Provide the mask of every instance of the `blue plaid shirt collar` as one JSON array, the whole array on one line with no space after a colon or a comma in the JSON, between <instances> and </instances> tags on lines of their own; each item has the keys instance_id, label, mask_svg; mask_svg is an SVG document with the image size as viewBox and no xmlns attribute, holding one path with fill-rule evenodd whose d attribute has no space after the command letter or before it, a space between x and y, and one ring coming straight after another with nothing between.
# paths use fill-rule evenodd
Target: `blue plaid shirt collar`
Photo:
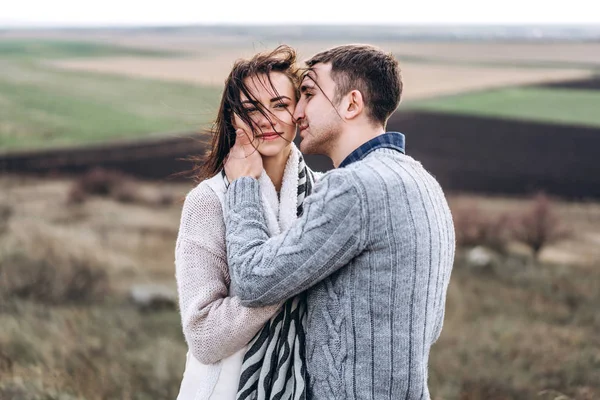
<instances>
[{"instance_id":1,"label":"blue plaid shirt collar","mask_svg":"<svg viewBox=\"0 0 600 400\"><path fill-rule=\"evenodd\" d=\"M362 159L375 150L382 148L387 148L396 150L404 154L405 152L405 138L403 134L398 132L387 132L370 140L362 145L345 158L338 168L342 168Z\"/></svg>"}]
</instances>

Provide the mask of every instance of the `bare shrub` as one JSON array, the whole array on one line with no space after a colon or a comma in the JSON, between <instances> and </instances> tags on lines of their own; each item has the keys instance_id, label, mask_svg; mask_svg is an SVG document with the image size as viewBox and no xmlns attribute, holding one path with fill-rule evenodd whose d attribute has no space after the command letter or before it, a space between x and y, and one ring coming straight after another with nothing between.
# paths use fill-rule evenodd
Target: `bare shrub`
<instances>
[{"instance_id":1,"label":"bare shrub","mask_svg":"<svg viewBox=\"0 0 600 400\"><path fill-rule=\"evenodd\" d=\"M8 224L14 212L13 208L9 205L8 204L0 203L0 235L1 235L6 232L7 228L8 228Z\"/></svg>"},{"instance_id":2,"label":"bare shrub","mask_svg":"<svg viewBox=\"0 0 600 400\"><path fill-rule=\"evenodd\" d=\"M137 185L132 181L122 181L116 185L111 189L110 196L116 200L123 203L132 203L139 202L140 198Z\"/></svg>"},{"instance_id":3,"label":"bare shrub","mask_svg":"<svg viewBox=\"0 0 600 400\"><path fill-rule=\"evenodd\" d=\"M124 181L131 178L117 171L109 170L102 168L94 168L83 175L76 181L83 191L89 194L102 195L109 195L113 189Z\"/></svg>"},{"instance_id":4,"label":"bare shrub","mask_svg":"<svg viewBox=\"0 0 600 400\"><path fill-rule=\"evenodd\" d=\"M559 217L555 211L554 207L547 195L540 193L533 198L530 208L516 218L513 229L515 238L531 247L536 258L538 257L541 250L546 246L568 237L571 233L562 223Z\"/></svg>"},{"instance_id":5,"label":"bare shrub","mask_svg":"<svg viewBox=\"0 0 600 400\"><path fill-rule=\"evenodd\" d=\"M69 193L67 201L71 204L76 204L85 201L88 195L96 195L113 197L118 201L127 203L136 202L138 199L137 192L138 188L135 179L132 177L117 171L100 168L94 168L81 176L76 180Z\"/></svg>"},{"instance_id":6,"label":"bare shrub","mask_svg":"<svg viewBox=\"0 0 600 400\"><path fill-rule=\"evenodd\" d=\"M84 203L87 199L88 198L88 194L81 185L77 184L74 184L71 188L68 194L67 199L67 204L71 205Z\"/></svg>"},{"instance_id":7,"label":"bare shrub","mask_svg":"<svg viewBox=\"0 0 600 400\"><path fill-rule=\"evenodd\" d=\"M8 298L15 297L55 304L59 303L84 302L103 298L108 293L108 275L91 248L76 248L79 244L66 241L67 237L59 231L53 231L49 229L41 229L37 226L28 226L11 236L11 241L0 254L0 297Z\"/></svg>"},{"instance_id":8,"label":"bare shrub","mask_svg":"<svg viewBox=\"0 0 600 400\"><path fill-rule=\"evenodd\" d=\"M172 191L173 190L163 188L157 185L144 185L132 177L117 171L96 168L83 175L75 181L68 195L67 204L78 204L83 203L87 199L89 195L94 195L110 197L121 203L134 203L152 207L167 207L174 204L180 199L181 195Z\"/></svg>"},{"instance_id":9,"label":"bare shrub","mask_svg":"<svg viewBox=\"0 0 600 400\"><path fill-rule=\"evenodd\" d=\"M14 365L13 359L7 352L4 348L4 346L1 347L3 347L0 351L0 378L3 374L10 373L11 373L13 369L13 363Z\"/></svg>"},{"instance_id":10,"label":"bare shrub","mask_svg":"<svg viewBox=\"0 0 600 400\"><path fill-rule=\"evenodd\" d=\"M158 193L156 204L158 206L162 206L164 207L169 206L174 204L178 201L179 197L179 195L168 189L161 188Z\"/></svg>"},{"instance_id":11,"label":"bare shrub","mask_svg":"<svg viewBox=\"0 0 600 400\"><path fill-rule=\"evenodd\" d=\"M504 213L496 215L492 215L482 212L475 202L462 202L455 205L452 209L457 245L463 247L467 247L484 246L501 253L506 252L506 247L511 238L511 220L508 214Z\"/></svg>"}]
</instances>

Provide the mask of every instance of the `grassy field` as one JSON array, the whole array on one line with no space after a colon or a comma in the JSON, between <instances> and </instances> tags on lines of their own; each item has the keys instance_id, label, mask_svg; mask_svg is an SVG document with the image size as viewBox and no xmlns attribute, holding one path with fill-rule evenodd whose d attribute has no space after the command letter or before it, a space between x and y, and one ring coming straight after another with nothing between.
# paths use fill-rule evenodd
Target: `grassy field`
<instances>
[{"instance_id":1,"label":"grassy field","mask_svg":"<svg viewBox=\"0 0 600 400\"><path fill-rule=\"evenodd\" d=\"M492 117L556 123L600 127L600 91L528 87L511 88L482 91L413 102L406 104L407 108L439 112Z\"/></svg>"},{"instance_id":2,"label":"grassy field","mask_svg":"<svg viewBox=\"0 0 600 400\"><path fill-rule=\"evenodd\" d=\"M163 50L143 49L90 42L80 41L58 40L23 38L15 38L11 39L0 40L0 59L30 59L34 60L73 57L101 57L125 55L132 56L151 56L155 57L166 56L177 56L179 53Z\"/></svg>"},{"instance_id":3,"label":"grassy field","mask_svg":"<svg viewBox=\"0 0 600 400\"><path fill-rule=\"evenodd\" d=\"M176 396L184 366L186 346L182 336L179 316L176 310L140 311L127 299L130 285L141 283L157 283L174 287L173 253L181 207L180 200L192 186L188 184L154 184L135 182L126 185L143 198L149 198L161 191L174 195L175 202L159 206L132 201L120 202L111 197L91 196L79 203L69 203L73 181L14 177L0 178L0 212L7 217L0 220L0 277L12 270L10 282L27 282L35 268L52 268L58 275L47 277L49 284L33 283L29 290L8 292L4 277L0 282L0 395L3 400L43 399L47 400L172 399ZM431 352L429 380L433 400L520 400L597 399L600 395L600 343L597 333L600 326L597 310L600 303L600 254L593 254L581 264L554 263L551 256L556 249L569 250L562 242L542 251L542 263L534 262L524 253L498 258L489 267L477 268L469 265L459 253L449 288L444 330ZM69 281L68 266L106 271L108 286L101 296L75 301L55 295ZM598 237L599 205L562 202L556 206L560 216L580 234ZM526 200L461 196L450 198L453 209L467 201L475 204L488 214L503 212L517 213L528 204ZM12 266L15 254L22 254L19 267ZM35 296L50 296L51 301L43 301Z\"/></svg>"},{"instance_id":4,"label":"grassy field","mask_svg":"<svg viewBox=\"0 0 600 400\"><path fill-rule=\"evenodd\" d=\"M215 105L220 95L219 88L197 85L170 83L147 79L83 72L73 72L54 68L43 63L44 57L92 57L119 54L129 54L130 50L111 46L72 42L67 43L16 41L0 42L0 49L13 56L0 58L0 149L5 150L52 147L68 145L92 143L124 138L145 137L159 132L196 131L214 118ZM131 54L138 56L142 53L156 58L157 53L143 50Z\"/></svg>"},{"instance_id":5,"label":"grassy field","mask_svg":"<svg viewBox=\"0 0 600 400\"><path fill-rule=\"evenodd\" d=\"M459 258L456 263L448 293L446 315L442 335L431 351L430 385L433 399L529 400L536 398L557 400L578 399L592 400L600 397L600 342L597 334L600 324L596 311L600 301L599 268L583 269L561 265L538 265L509 258L497 261L494 266L482 271L463 264Z\"/></svg>"},{"instance_id":6,"label":"grassy field","mask_svg":"<svg viewBox=\"0 0 600 400\"><path fill-rule=\"evenodd\" d=\"M254 43L223 38L223 49L198 37L160 36L109 36L102 41L83 36L86 41L63 38L2 38L0 46L0 151L80 145L124 138L140 138L163 132L196 131L213 121L223 79L235 58L268 48L265 43L257 47ZM455 58L436 64L426 60L439 45L425 43L400 45L412 57L424 57L424 62L402 62L406 106L439 111L561 122L574 122L597 126L600 117L595 111L598 107L598 98L595 94L535 89L510 89L453 96L459 93L509 86L561 80L586 76L586 70L455 65ZM296 45L303 58L334 43L312 41ZM550 47L540 46L537 60L551 55ZM505 58L497 62L505 63L510 46L496 45ZM524 60L528 59L524 53L534 48L515 45ZM479 47L454 45L464 53ZM481 60L490 63L490 51L482 53ZM584 55L586 47L574 46L576 54ZM387 48L396 50L399 44L383 43ZM475 62L471 56L464 59L466 63Z\"/></svg>"},{"instance_id":7,"label":"grassy field","mask_svg":"<svg viewBox=\"0 0 600 400\"><path fill-rule=\"evenodd\" d=\"M128 181L109 196L78 194L72 180L0 175L0 376L0 400L113 400L175 399L184 367L186 350L177 309L143 310L131 303L129 292L135 284L158 284L174 290L174 249L183 198L192 184ZM591 400L600 398L600 205L562 201L554 207L573 235L543 249L537 262L522 244L512 243L507 255L496 254L489 265L477 267L467 261L467 249L459 250L448 293L443 334L430 353L429 384L433 400ZM155 33L96 37L94 42L82 42L70 32L65 37L0 40L0 151L92 143L125 138L141 138L167 131L193 131L213 119L220 88L204 82L204 74L216 74L208 82L218 81L239 52L240 36L227 37L221 49L212 36L183 36ZM523 65L553 63L566 66L600 63L598 44L554 44L400 43L390 51L424 61L404 64L408 101L403 107L446 112L600 126L600 92L525 87L481 90L579 76L587 71L477 67L462 64L512 63L518 57ZM506 213L516 216L530 204L527 199L455 195L449 197L454 215L462 204L471 216L478 208L485 217ZM304 47L307 54L330 44L315 41ZM421 101L416 98L455 94L458 90L475 92ZM91 71L106 67L105 73ZM253 50L249 41L244 49Z\"/></svg>"}]
</instances>

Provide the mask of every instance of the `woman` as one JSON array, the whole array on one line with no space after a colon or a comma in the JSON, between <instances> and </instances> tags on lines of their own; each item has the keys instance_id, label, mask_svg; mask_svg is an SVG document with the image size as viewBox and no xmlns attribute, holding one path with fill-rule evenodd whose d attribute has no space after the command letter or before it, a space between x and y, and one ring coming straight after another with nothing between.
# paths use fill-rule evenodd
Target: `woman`
<instances>
[{"instance_id":1,"label":"woman","mask_svg":"<svg viewBox=\"0 0 600 400\"><path fill-rule=\"evenodd\" d=\"M211 149L204 164L199 169L199 177L204 180L187 195L182 212L180 228L176 244L176 274L184 336L189 348L185 371L178 399L243 399L260 398L305 399L304 339L302 326L305 315L304 299L299 296L279 305L255 309L243 307L230 288L230 279L227 265L223 203L228 183L223 170L223 162L235 140L237 129L253 133L253 145L263 159L264 171L259 179L264 211L270 233L276 235L286 228L301 214L304 197L311 192L315 174L307 168L299 151L292 143L297 130L292 117L299 94L295 51L288 46L281 46L269 53L258 54L251 59L236 62L226 82L213 133Z\"/></svg>"}]
</instances>

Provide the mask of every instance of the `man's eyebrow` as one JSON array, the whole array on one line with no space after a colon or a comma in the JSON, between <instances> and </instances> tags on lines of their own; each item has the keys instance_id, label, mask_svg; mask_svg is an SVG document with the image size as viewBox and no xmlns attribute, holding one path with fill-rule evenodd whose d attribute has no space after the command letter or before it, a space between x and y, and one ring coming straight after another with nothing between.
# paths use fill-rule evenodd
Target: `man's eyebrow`
<instances>
[{"instance_id":1,"label":"man's eyebrow","mask_svg":"<svg viewBox=\"0 0 600 400\"><path fill-rule=\"evenodd\" d=\"M301 81L300 92L304 93L308 90L315 89L313 88L318 87L317 80L318 76L316 71L312 68L308 68L302 73L301 77Z\"/></svg>"},{"instance_id":2,"label":"man's eyebrow","mask_svg":"<svg viewBox=\"0 0 600 400\"><path fill-rule=\"evenodd\" d=\"M314 88L314 86L312 85L302 84L300 87L300 91L301 93L305 93L306 91Z\"/></svg>"}]
</instances>

